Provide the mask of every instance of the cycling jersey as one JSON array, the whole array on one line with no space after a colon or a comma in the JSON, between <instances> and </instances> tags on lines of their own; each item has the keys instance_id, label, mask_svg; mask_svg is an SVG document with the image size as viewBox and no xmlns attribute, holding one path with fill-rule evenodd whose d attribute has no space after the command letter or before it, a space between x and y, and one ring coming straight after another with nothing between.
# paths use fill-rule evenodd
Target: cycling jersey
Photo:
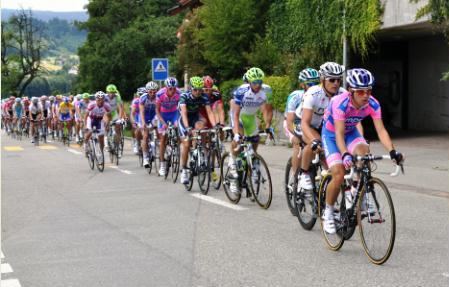
<instances>
[{"instance_id":1,"label":"cycling jersey","mask_svg":"<svg viewBox=\"0 0 449 287\"><path fill-rule=\"evenodd\" d=\"M296 110L300 105L303 99L303 96L305 92L304 90L298 90L294 91L288 96L285 109L283 126L285 135L292 141L294 134L292 134L288 128L287 119L288 112L289 113L295 113ZM300 125L300 119L295 115L294 124L295 128Z\"/></svg>"},{"instance_id":2,"label":"cycling jersey","mask_svg":"<svg viewBox=\"0 0 449 287\"><path fill-rule=\"evenodd\" d=\"M50 108L51 106L49 101L44 101L46 102L40 101L41 106L43 111L43 114L44 118L47 118L50 112Z\"/></svg>"},{"instance_id":3,"label":"cycling jersey","mask_svg":"<svg viewBox=\"0 0 449 287\"><path fill-rule=\"evenodd\" d=\"M94 120L99 120L103 119L104 115L112 110L109 104L105 102L101 107L97 105L97 103L96 102L92 102L87 106L88 117Z\"/></svg>"},{"instance_id":4,"label":"cycling jersey","mask_svg":"<svg viewBox=\"0 0 449 287\"><path fill-rule=\"evenodd\" d=\"M324 119L324 127L331 132L335 132L334 120L338 120L345 121L345 133L348 133L354 129L355 129L356 125L366 117L370 116L374 119L381 119L381 111L379 102L375 98L371 96L370 97L367 104L359 109L355 108L352 104L351 95L349 92L344 93L344 94L334 97L331 101L326 111Z\"/></svg>"},{"instance_id":5,"label":"cycling jersey","mask_svg":"<svg viewBox=\"0 0 449 287\"><path fill-rule=\"evenodd\" d=\"M140 97L139 101L139 105L143 105L144 109L145 123L147 123L151 122L155 118L156 112L156 95L152 100L149 94L146 93ZM140 125L140 120L138 124Z\"/></svg>"},{"instance_id":6,"label":"cycling jersey","mask_svg":"<svg viewBox=\"0 0 449 287\"><path fill-rule=\"evenodd\" d=\"M17 118L21 118L23 114L24 110L24 108L22 104L20 102L19 104L15 103L13 106L13 110L14 114Z\"/></svg>"},{"instance_id":7,"label":"cycling jersey","mask_svg":"<svg viewBox=\"0 0 449 287\"><path fill-rule=\"evenodd\" d=\"M6 115L12 116L13 114L13 107L14 101L9 100L4 103L3 110L5 111Z\"/></svg>"},{"instance_id":8,"label":"cycling jersey","mask_svg":"<svg viewBox=\"0 0 449 287\"><path fill-rule=\"evenodd\" d=\"M122 104L123 102L120 95L117 92L113 98L108 95L106 95L105 100L106 103L108 103L111 109L111 113L112 119L113 120L117 119L119 115L118 114L118 106Z\"/></svg>"},{"instance_id":9,"label":"cycling jersey","mask_svg":"<svg viewBox=\"0 0 449 287\"><path fill-rule=\"evenodd\" d=\"M63 114L65 115L70 113L71 110L72 112L73 107L74 106L70 103L61 102L59 105L59 114Z\"/></svg>"},{"instance_id":10,"label":"cycling jersey","mask_svg":"<svg viewBox=\"0 0 449 287\"><path fill-rule=\"evenodd\" d=\"M166 123L170 122L174 125L177 126L177 121L179 117L179 113L177 109L179 103L180 95L179 93L175 93L174 95L170 97L165 93L161 94L157 97L157 102L160 106L160 112L161 116ZM158 128L159 133L164 133L167 127L162 124L163 123L159 121Z\"/></svg>"},{"instance_id":11,"label":"cycling jersey","mask_svg":"<svg viewBox=\"0 0 449 287\"><path fill-rule=\"evenodd\" d=\"M327 96L327 95L322 85L311 86L303 96L303 99L300 105L296 110L296 115L301 120L302 116L303 109L309 109L313 111L311 122L311 126L316 129L320 128L322 124L322 120L326 109L328 105L331 98ZM340 87L336 95L343 94L346 90Z\"/></svg>"},{"instance_id":12,"label":"cycling jersey","mask_svg":"<svg viewBox=\"0 0 449 287\"><path fill-rule=\"evenodd\" d=\"M167 87L165 87L161 88L156 94L156 97L158 97L163 94L166 94L167 90ZM176 92L175 93L180 95L183 92L178 88L176 88Z\"/></svg>"},{"instance_id":13,"label":"cycling jersey","mask_svg":"<svg viewBox=\"0 0 449 287\"><path fill-rule=\"evenodd\" d=\"M130 115L134 117L134 121L137 125L139 123L140 115L140 108L139 104L140 102L140 98L138 97L139 98L134 98L131 104L131 107L134 108L135 113L134 115Z\"/></svg>"},{"instance_id":14,"label":"cycling jersey","mask_svg":"<svg viewBox=\"0 0 449 287\"><path fill-rule=\"evenodd\" d=\"M348 91L342 94L333 98L330 103L326 111L324 119L324 127L322 131L322 137L326 160L329 166L329 167L342 162L341 154L336 143L335 128L335 121L345 121L345 131L344 140L349 152L353 154L357 145L362 144L367 144L366 141L356 128L356 125L366 117L370 116L374 119L381 119L381 109L377 100L371 96L366 105L358 109L352 105L351 95Z\"/></svg>"},{"instance_id":15,"label":"cycling jersey","mask_svg":"<svg viewBox=\"0 0 449 287\"><path fill-rule=\"evenodd\" d=\"M209 97L204 93L196 97L192 95L191 91L181 94L179 102L179 110L181 106L186 106L187 110L187 114L189 127L194 128L197 121L202 121L207 122L207 120L203 118L200 114L200 109L206 106L210 106ZM178 124L180 132L181 137L184 137L186 134L186 128L183 123L182 118L183 117L179 117Z\"/></svg>"}]
</instances>

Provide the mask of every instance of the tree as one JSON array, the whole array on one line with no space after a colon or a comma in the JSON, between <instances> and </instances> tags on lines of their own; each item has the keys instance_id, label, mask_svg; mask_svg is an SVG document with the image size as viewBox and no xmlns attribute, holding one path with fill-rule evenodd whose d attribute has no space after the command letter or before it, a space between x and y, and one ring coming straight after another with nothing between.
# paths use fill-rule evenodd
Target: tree
<instances>
[{"instance_id":1,"label":"tree","mask_svg":"<svg viewBox=\"0 0 449 287\"><path fill-rule=\"evenodd\" d=\"M22 96L26 88L42 70L41 63L41 55L42 51L45 47L42 37L43 29L33 17L31 10L27 11L22 9L15 15L10 18L8 22L2 22L2 82L6 84L6 88L10 90L19 90L18 95ZM2 92L4 91L2 86Z\"/></svg>"},{"instance_id":2,"label":"tree","mask_svg":"<svg viewBox=\"0 0 449 287\"><path fill-rule=\"evenodd\" d=\"M150 78L151 58L170 56L175 49L177 41L176 31L181 21L180 17L160 16L166 14L166 10L172 5L172 1L166 0L131 1L119 0L93 0L86 6L90 17L87 22L77 24L79 28L87 30L87 41L79 48L80 64L79 77L76 90L91 91L104 90L107 84L112 83L116 84L124 98L130 98L136 89L146 83Z\"/></svg>"}]
</instances>

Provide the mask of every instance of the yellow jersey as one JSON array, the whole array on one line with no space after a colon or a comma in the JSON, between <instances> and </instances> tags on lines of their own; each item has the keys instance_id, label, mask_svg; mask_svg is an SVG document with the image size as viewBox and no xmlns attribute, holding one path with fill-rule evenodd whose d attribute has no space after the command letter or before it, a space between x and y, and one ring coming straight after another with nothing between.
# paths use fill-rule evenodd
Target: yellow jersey
<instances>
[{"instance_id":1,"label":"yellow jersey","mask_svg":"<svg viewBox=\"0 0 449 287\"><path fill-rule=\"evenodd\" d=\"M59 113L62 114L69 114L72 109L73 111L73 105L74 104L70 103L61 102L59 106Z\"/></svg>"}]
</instances>

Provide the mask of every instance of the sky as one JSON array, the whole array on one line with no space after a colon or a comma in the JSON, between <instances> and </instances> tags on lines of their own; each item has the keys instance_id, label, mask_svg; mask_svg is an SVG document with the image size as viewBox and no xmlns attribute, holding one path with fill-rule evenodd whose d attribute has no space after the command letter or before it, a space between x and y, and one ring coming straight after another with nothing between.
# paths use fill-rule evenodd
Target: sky
<instances>
[{"instance_id":1,"label":"sky","mask_svg":"<svg viewBox=\"0 0 449 287\"><path fill-rule=\"evenodd\" d=\"M22 7L25 9L37 10L46 11L84 11L83 6L88 3L88 0L1 0L1 8L17 9Z\"/></svg>"}]
</instances>

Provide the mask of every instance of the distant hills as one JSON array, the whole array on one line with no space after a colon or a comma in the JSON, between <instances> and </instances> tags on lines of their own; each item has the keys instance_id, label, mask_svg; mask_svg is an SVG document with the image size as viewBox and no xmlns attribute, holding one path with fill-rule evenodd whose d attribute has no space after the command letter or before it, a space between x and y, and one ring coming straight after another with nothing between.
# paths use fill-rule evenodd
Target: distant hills
<instances>
[{"instance_id":1,"label":"distant hills","mask_svg":"<svg viewBox=\"0 0 449 287\"><path fill-rule=\"evenodd\" d=\"M38 19L46 22L54 18L62 19L63 20L67 20L68 22L79 21L87 21L88 17L88 13L84 11L66 12L44 11L32 10L33 16ZM10 9L1 9L1 17L3 21L7 20L10 16L16 12L18 10Z\"/></svg>"}]
</instances>

